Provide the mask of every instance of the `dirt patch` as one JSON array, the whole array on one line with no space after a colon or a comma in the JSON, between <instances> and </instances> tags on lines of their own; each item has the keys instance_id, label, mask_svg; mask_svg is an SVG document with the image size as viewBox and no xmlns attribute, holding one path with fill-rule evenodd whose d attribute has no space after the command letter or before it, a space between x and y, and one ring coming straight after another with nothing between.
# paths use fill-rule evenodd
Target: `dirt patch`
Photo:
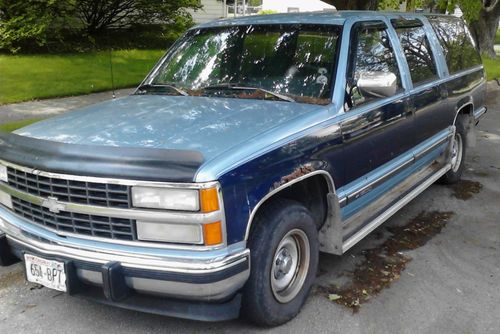
<instances>
[{"instance_id":1,"label":"dirt patch","mask_svg":"<svg viewBox=\"0 0 500 334\"><path fill-rule=\"evenodd\" d=\"M23 281L24 279L24 273L21 271L14 271L6 274L0 277L0 290L6 289L7 288L15 284Z\"/></svg>"},{"instance_id":2,"label":"dirt patch","mask_svg":"<svg viewBox=\"0 0 500 334\"><path fill-rule=\"evenodd\" d=\"M466 180L460 180L459 182L450 186L453 191L452 196L458 199L463 200L468 200L474 196L472 195L478 194L481 190L483 186L482 185L482 184L476 181Z\"/></svg>"},{"instance_id":3,"label":"dirt patch","mask_svg":"<svg viewBox=\"0 0 500 334\"><path fill-rule=\"evenodd\" d=\"M364 255L364 260L356 266L354 270L351 274L352 280L342 287L334 286L320 288L319 291L328 293L328 298L332 301L350 308L356 313L362 304L367 302L374 296L378 294L385 288L389 287L393 281L397 280L412 258L400 252L416 249L426 244L431 238L440 233L447 223L449 219L453 216L453 212L423 212L413 219L407 224L403 226L389 227L387 229L392 235L389 239L379 246L375 248L363 251L360 255Z\"/></svg>"}]
</instances>

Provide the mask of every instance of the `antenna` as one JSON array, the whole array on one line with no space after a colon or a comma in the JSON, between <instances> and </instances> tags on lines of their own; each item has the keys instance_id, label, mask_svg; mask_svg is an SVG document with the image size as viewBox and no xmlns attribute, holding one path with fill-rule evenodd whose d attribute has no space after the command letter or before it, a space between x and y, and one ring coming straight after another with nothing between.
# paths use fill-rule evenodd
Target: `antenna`
<instances>
[{"instance_id":1,"label":"antenna","mask_svg":"<svg viewBox=\"0 0 500 334\"><path fill-rule=\"evenodd\" d=\"M116 98L114 82L113 61L112 63L112 48L110 48L109 51L109 56L110 72L111 80L112 94L112 98L114 99Z\"/></svg>"}]
</instances>

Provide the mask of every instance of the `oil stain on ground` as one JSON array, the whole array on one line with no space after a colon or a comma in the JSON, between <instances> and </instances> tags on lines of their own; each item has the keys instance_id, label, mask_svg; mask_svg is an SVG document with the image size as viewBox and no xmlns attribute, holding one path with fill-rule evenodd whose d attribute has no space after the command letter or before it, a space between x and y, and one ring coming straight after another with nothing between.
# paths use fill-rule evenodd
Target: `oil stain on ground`
<instances>
[{"instance_id":1,"label":"oil stain on ground","mask_svg":"<svg viewBox=\"0 0 500 334\"><path fill-rule=\"evenodd\" d=\"M452 195L453 196L458 199L463 200L469 200L473 195L477 194L481 191L482 187L482 184L476 181L466 180L461 180L458 182L450 186L453 192Z\"/></svg>"},{"instance_id":2,"label":"oil stain on ground","mask_svg":"<svg viewBox=\"0 0 500 334\"><path fill-rule=\"evenodd\" d=\"M21 271L15 271L8 273L0 277L0 290L7 288L15 284L23 281L24 279L24 273Z\"/></svg>"},{"instance_id":3,"label":"oil stain on ground","mask_svg":"<svg viewBox=\"0 0 500 334\"><path fill-rule=\"evenodd\" d=\"M352 277L352 281L341 287L333 286L320 288L320 292L327 292L330 300L350 308L356 313L362 304L366 302L379 293L385 288L389 287L393 281L398 279L406 266L412 259L401 252L418 248L426 244L431 238L440 233L447 223L449 219L453 216L453 212L442 212L435 211L421 213L404 226L388 227L387 230L392 234L391 237L378 247L363 251L364 260L355 267Z\"/></svg>"}]
</instances>

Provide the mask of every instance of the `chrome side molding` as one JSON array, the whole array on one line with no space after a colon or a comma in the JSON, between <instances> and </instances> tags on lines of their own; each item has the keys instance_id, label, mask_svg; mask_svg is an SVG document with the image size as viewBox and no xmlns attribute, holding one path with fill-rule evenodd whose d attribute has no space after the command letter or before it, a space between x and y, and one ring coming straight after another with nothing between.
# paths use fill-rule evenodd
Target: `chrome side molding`
<instances>
[{"instance_id":1,"label":"chrome side molding","mask_svg":"<svg viewBox=\"0 0 500 334\"><path fill-rule=\"evenodd\" d=\"M450 170L451 166L452 165L448 164L446 166L428 178L422 183L396 203L366 225L358 232L345 241L342 246L342 253L344 253L352 247L375 229L395 214L399 210L425 190L435 182L443 175Z\"/></svg>"}]
</instances>

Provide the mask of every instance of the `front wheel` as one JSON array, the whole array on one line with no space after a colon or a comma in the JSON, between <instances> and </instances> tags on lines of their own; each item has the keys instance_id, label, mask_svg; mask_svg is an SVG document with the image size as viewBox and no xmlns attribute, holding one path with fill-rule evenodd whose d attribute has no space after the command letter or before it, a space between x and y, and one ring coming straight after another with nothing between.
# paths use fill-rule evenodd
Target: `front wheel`
<instances>
[{"instance_id":1,"label":"front wheel","mask_svg":"<svg viewBox=\"0 0 500 334\"><path fill-rule=\"evenodd\" d=\"M298 202L280 199L274 201L263 209L254 222L255 227L251 234L249 241L249 246L251 253L251 273L243 294L242 315L256 324L263 326L275 326L280 325L290 320L297 315L308 296L316 275L318 260L318 234L316 225L312 216L308 209Z\"/></svg>"}]
</instances>

